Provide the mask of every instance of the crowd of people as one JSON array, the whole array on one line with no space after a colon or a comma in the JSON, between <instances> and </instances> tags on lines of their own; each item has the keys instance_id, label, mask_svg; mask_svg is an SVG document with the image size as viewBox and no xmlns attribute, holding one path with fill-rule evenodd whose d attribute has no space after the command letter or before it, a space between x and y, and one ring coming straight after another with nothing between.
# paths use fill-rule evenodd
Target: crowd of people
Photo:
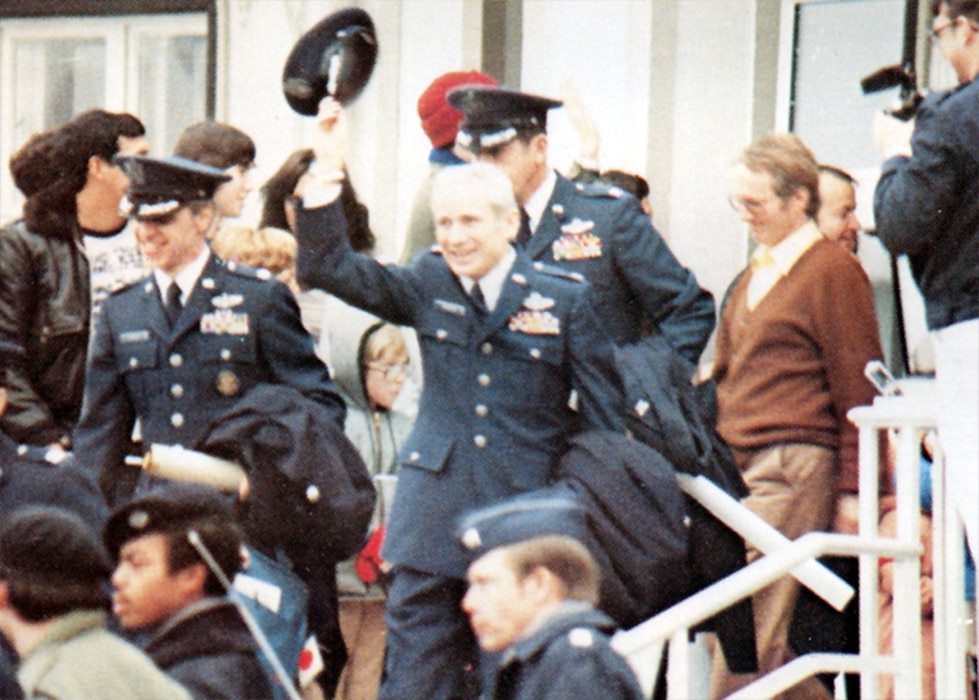
<instances>
[{"instance_id":1,"label":"crowd of people","mask_svg":"<svg viewBox=\"0 0 979 700\"><path fill-rule=\"evenodd\" d=\"M742 504L791 539L816 530L857 533L857 432L846 413L875 399L863 367L882 356L870 282L859 261L854 177L816 157L796 135L768 133L746 146L731 166L729 204L754 241L753 253L718 304L674 254L652 223L645 179L582 159L568 178L548 164L548 114L563 102L502 87L492 77L473 71L440 75L420 96L417 113L432 144L430 176L421 184L400 265L373 258L375 236L346 169L347 113L336 99L323 99L309 147L294 152L262 187L262 217L255 227L241 221L257 150L251 137L227 123L189 125L170 156L151 155L138 118L94 109L28 140L9 161L15 183L25 197L22 217L0 229L0 694L4 697L287 697L361 699L643 697L632 671L608 643L617 625L601 602L592 518L580 502L544 491L561 478L561 459L573 437L589 431L626 433L627 406L619 352L654 343L699 369L684 379L716 388L716 428L744 485ZM874 204L878 235L891 252L909 254L934 333L940 406L938 431L973 554L975 535L979 285L974 264L979 225L969 192L979 187L968 126L979 117L970 99L979 65L979 1L939 0L932 33L963 84L925 101L915 123L880 117L875 130L886 161ZM724 697L812 648L793 631L808 600L788 576L752 596L757 674L731 671L722 643L714 643L710 697ZM299 592L296 631L263 630L250 611L263 595L235 593L236 581L270 563ZM230 486L196 473L173 479L144 470L156 448L173 446L240 463ZM831 697L833 691L814 677L786 691L785 697ZM834 640L833 650L854 650L852 631ZM701 356L713 335L717 346L710 361ZM881 488L892 483L883 458Z\"/></svg>"}]
</instances>

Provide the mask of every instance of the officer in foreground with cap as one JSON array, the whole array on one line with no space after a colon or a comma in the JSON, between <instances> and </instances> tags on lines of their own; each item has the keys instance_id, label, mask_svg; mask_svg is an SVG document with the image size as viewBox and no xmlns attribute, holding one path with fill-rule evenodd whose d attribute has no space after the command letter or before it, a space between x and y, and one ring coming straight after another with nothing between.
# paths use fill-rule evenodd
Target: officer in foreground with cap
<instances>
[{"instance_id":1,"label":"officer in foreground with cap","mask_svg":"<svg viewBox=\"0 0 979 700\"><path fill-rule=\"evenodd\" d=\"M612 620L594 608L599 592L599 570L586 545L586 511L581 505L561 497L519 498L472 513L462 521L460 540L472 560L468 570L468 589L461 604L483 651L500 654L495 677L494 700L565 700L569 698L637 699L643 697L635 676L624 659L609 646L609 637L615 626Z\"/></svg>"},{"instance_id":2,"label":"officer in foreground with cap","mask_svg":"<svg viewBox=\"0 0 979 700\"><path fill-rule=\"evenodd\" d=\"M84 466L100 473L100 486L111 507L131 497L140 473L123 465L136 419L140 420L143 445L158 444L192 446L210 421L228 411L251 387L262 384L286 384L330 409L341 429L346 409L300 320L299 310L291 291L266 272L223 262L211 252L204 237L216 212L211 198L217 186L229 179L223 171L180 158L127 157L118 160L131 181L123 204L130 218L136 219L135 233L141 254L153 270L152 275L111 295L105 302L97 324L87 372L83 410L73 443L76 456Z\"/></svg>"},{"instance_id":3,"label":"officer in foreground with cap","mask_svg":"<svg viewBox=\"0 0 979 700\"><path fill-rule=\"evenodd\" d=\"M136 698L190 700L187 690L161 672L143 652L106 630L108 560L95 531L75 514L53 507L28 506L7 514L0 529L0 630L20 657L17 677L26 697L56 700Z\"/></svg>"},{"instance_id":4,"label":"officer in foreground with cap","mask_svg":"<svg viewBox=\"0 0 979 700\"><path fill-rule=\"evenodd\" d=\"M149 633L143 648L158 666L201 698L273 698L270 683L259 661L257 645L234 604L226 597L223 585L188 539L193 530L229 580L242 566L242 533L222 495L214 488L189 484L170 484L146 493L112 512L102 535L107 549L117 565L110 579L114 588L113 611L123 629Z\"/></svg>"},{"instance_id":5,"label":"officer in foreground with cap","mask_svg":"<svg viewBox=\"0 0 979 700\"><path fill-rule=\"evenodd\" d=\"M617 345L641 340L650 324L695 365L713 329L716 317L712 295L698 285L693 273L680 265L634 197L617 188L571 182L547 166L547 111L561 105L559 101L493 86L464 86L451 91L446 99L465 114L456 143L472 152L477 159L493 163L508 173L524 220L517 241L531 259L553 264L580 274L594 286L608 331Z\"/></svg>"}]
</instances>

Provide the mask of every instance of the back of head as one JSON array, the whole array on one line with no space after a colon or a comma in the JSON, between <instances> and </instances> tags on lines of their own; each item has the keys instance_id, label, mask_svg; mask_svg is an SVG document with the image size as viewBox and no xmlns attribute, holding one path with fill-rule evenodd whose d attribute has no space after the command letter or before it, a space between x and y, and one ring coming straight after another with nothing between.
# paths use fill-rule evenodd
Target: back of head
<instances>
[{"instance_id":1,"label":"back of head","mask_svg":"<svg viewBox=\"0 0 979 700\"><path fill-rule=\"evenodd\" d=\"M600 575L596 562L586 547L576 539L560 535L552 535L518 542L505 547L506 555L518 579L522 579L537 568L547 569L561 582L565 600L586 602L592 605L598 604Z\"/></svg>"},{"instance_id":2,"label":"back of head","mask_svg":"<svg viewBox=\"0 0 979 700\"><path fill-rule=\"evenodd\" d=\"M498 81L480 71L456 71L446 73L435 79L420 96L417 103L417 109L422 127L434 148L441 148L453 145L463 116L462 111L447 103L446 96L452 89L466 85L483 85L498 86Z\"/></svg>"},{"instance_id":3,"label":"back of head","mask_svg":"<svg viewBox=\"0 0 979 700\"><path fill-rule=\"evenodd\" d=\"M628 173L620 170L610 169L601 173L599 181L608 185L619 188L641 200L649 196L650 190L648 183L643 177L637 174Z\"/></svg>"},{"instance_id":4,"label":"back of head","mask_svg":"<svg viewBox=\"0 0 979 700\"><path fill-rule=\"evenodd\" d=\"M225 495L215 488L196 484L173 482L154 489L116 509L110 516L103 531L103 539L111 557L118 559L121 548L129 541L152 534L164 535L168 544L168 565L171 573L183 570L192 565L202 563L202 558L190 542L188 534L194 530L229 580L242 568L241 551L243 535ZM219 596L225 592L222 583L209 569L204 588L204 595Z\"/></svg>"},{"instance_id":5,"label":"back of head","mask_svg":"<svg viewBox=\"0 0 979 700\"><path fill-rule=\"evenodd\" d=\"M77 215L76 196L87 184L89 160L94 156L110 164L118 151L120 137L134 138L144 136L145 130L141 122L130 114L109 112L97 109L86 111L63 126L31 139L11 160L11 169L15 181L28 198L24 206L24 219L29 229L41 235L68 238L72 235L71 226Z\"/></svg>"},{"instance_id":6,"label":"back of head","mask_svg":"<svg viewBox=\"0 0 979 700\"><path fill-rule=\"evenodd\" d=\"M295 266L297 247L297 241L290 232L272 227L256 229L244 226L222 227L215 235L211 242L211 248L217 256L228 262L233 262L252 267L264 268L277 275Z\"/></svg>"},{"instance_id":7,"label":"back of head","mask_svg":"<svg viewBox=\"0 0 979 700\"><path fill-rule=\"evenodd\" d=\"M313 149L300 149L291 154L261 188L263 202L259 228L271 227L287 230L292 230L286 212L287 201L291 198L300 179L309 169L314 157ZM348 177L344 177L342 185L340 200L347 226L347 235L353 249L357 252L371 252L376 242L376 238L370 228L367 207L358 201L356 192Z\"/></svg>"},{"instance_id":8,"label":"back of head","mask_svg":"<svg viewBox=\"0 0 979 700\"><path fill-rule=\"evenodd\" d=\"M811 151L797 136L787 133L776 133L760 137L746 148L736 161L754 172L768 173L773 178L775 193L780 199L786 199L800 189L808 190L809 195L809 205L805 214L814 218L819 206L819 170L817 161Z\"/></svg>"},{"instance_id":9,"label":"back of head","mask_svg":"<svg viewBox=\"0 0 979 700\"><path fill-rule=\"evenodd\" d=\"M58 177L60 166L57 145L58 141L56 130L33 135L10 159L9 164L14 184L28 199L46 187L50 186Z\"/></svg>"},{"instance_id":10,"label":"back of head","mask_svg":"<svg viewBox=\"0 0 979 700\"><path fill-rule=\"evenodd\" d=\"M189 126L182 132L175 146L173 155L205 164L223 170L237 165L247 168L253 166L256 156L256 147L253 139L240 130L228 124L211 121L206 121Z\"/></svg>"},{"instance_id":11,"label":"back of head","mask_svg":"<svg viewBox=\"0 0 979 700\"><path fill-rule=\"evenodd\" d=\"M40 622L81 609L108 609L109 600L105 586L109 572L109 561L95 531L77 515L58 508L39 506L28 506L17 510L5 518L0 533L0 580L7 584L9 601L21 617L32 622Z\"/></svg>"},{"instance_id":12,"label":"back of head","mask_svg":"<svg viewBox=\"0 0 979 700\"><path fill-rule=\"evenodd\" d=\"M431 199L433 210L442 194L451 190L463 189L479 193L498 214L502 215L517 208L512 183L507 175L493 164L480 161L468 163L440 170L433 179Z\"/></svg>"},{"instance_id":13,"label":"back of head","mask_svg":"<svg viewBox=\"0 0 979 700\"><path fill-rule=\"evenodd\" d=\"M946 5L948 8L947 16L952 19L962 16L974 22L979 23L979 0L932 0L932 11L934 16L939 16L942 5Z\"/></svg>"}]
</instances>

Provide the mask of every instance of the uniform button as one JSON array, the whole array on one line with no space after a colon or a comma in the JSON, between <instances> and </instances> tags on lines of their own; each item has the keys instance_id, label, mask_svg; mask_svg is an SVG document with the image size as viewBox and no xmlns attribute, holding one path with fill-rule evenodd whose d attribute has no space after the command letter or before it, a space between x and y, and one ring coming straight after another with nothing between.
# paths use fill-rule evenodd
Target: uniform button
<instances>
[{"instance_id":1,"label":"uniform button","mask_svg":"<svg viewBox=\"0 0 979 700\"><path fill-rule=\"evenodd\" d=\"M483 355L490 355L493 351L493 346L491 342L486 342L482 344L480 349Z\"/></svg>"},{"instance_id":2,"label":"uniform button","mask_svg":"<svg viewBox=\"0 0 979 700\"><path fill-rule=\"evenodd\" d=\"M129 364L128 362L130 368L137 368L139 365L139 361L134 357L129 359Z\"/></svg>"},{"instance_id":3,"label":"uniform button","mask_svg":"<svg viewBox=\"0 0 979 700\"><path fill-rule=\"evenodd\" d=\"M438 329L436 332L436 338L440 340L443 340L447 338L448 334L448 332L444 329Z\"/></svg>"},{"instance_id":4,"label":"uniform button","mask_svg":"<svg viewBox=\"0 0 979 700\"><path fill-rule=\"evenodd\" d=\"M185 421L184 416L180 413L173 413L170 419L171 425L175 428L180 428L184 425Z\"/></svg>"},{"instance_id":5,"label":"uniform button","mask_svg":"<svg viewBox=\"0 0 979 700\"><path fill-rule=\"evenodd\" d=\"M421 454L416 451L411 453L410 452L409 459L411 462L418 462L420 459L420 455Z\"/></svg>"},{"instance_id":6,"label":"uniform button","mask_svg":"<svg viewBox=\"0 0 979 700\"><path fill-rule=\"evenodd\" d=\"M172 367L176 368L181 367L183 363L183 359L181 355L177 353L173 353L169 358L169 362Z\"/></svg>"},{"instance_id":7,"label":"uniform button","mask_svg":"<svg viewBox=\"0 0 979 700\"><path fill-rule=\"evenodd\" d=\"M483 387L488 387L491 382L490 376L484 373L479 375L477 379L478 384Z\"/></svg>"},{"instance_id":8,"label":"uniform button","mask_svg":"<svg viewBox=\"0 0 979 700\"><path fill-rule=\"evenodd\" d=\"M173 384L170 389L171 396L176 399L181 398L184 394L184 390L181 384Z\"/></svg>"},{"instance_id":9,"label":"uniform button","mask_svg":"<svg viewBox=\"0 0 979 700\"><path fill-rule=\"evenodd\" d=\"M232 355L231 350L227 348L223 348L220 353L220 359L226 361L230 360Z\"/></svg>"},{"instance_id":10,"label":"uniform button","mask_svg":"<svg viewBox=\"0 0 979 700\"><path fill-rule=\"evenodd\" d=\"M477 448L484 448L487 443L487 438L483 435L479 434L474 437L474 443Z\"/></svg>"},{"instance_id":11,"label":"uniform button","mask_svg":"<svg viewBox=\"0 0 979 700\"><path fill-rule=\"evenodd\" d=\"M316 485L310 485L306 490L306 496L307 500L311 503L315 503L319 501L320 497L320 491Z\"/></svg>"},{"instance_id":12,"label":"uniform button","mask_svg":"<svg viewBox=\"0 0 979 700\"><path fill-rule=\"evenodd\" d=\"M541 355L541 353L540 349L536 348L532 348L530 351L530 356L534 359L540 359Z\"/></svg>"},{"instance_id":13,"label":"uniform button","mask_svg":"<svg viewBox=\"0 0 979 700\"><path fill-rule=\"evenodd\" d=\"M475 407L475 414L479 417L485 417L488 413L488 407L482 404L480 404Z\"/></svg>"},{"instance_id":14,"label":"uniform button","mask_svg":"<svg viewBox=\"0 0 979 700\"><path fill-rule=\"evenodd\" d=\"M17 447L17 454L20 456L24 456L29 451L29 447L26 445L22 444Z\"/></svg>"}]
</instances>

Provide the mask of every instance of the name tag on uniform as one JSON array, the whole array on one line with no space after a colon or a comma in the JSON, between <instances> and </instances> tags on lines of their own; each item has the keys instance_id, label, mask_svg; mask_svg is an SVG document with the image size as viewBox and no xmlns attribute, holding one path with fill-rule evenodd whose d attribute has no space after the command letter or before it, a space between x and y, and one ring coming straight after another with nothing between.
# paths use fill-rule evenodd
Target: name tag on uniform
<instances>
[{"instance_id":1,"label":"name tag on uniform","mask_svg":"<svg viewBox=\"0 0 979 700\"><path fill-rule=\"evenodd\" d=\"M202 333L216 334L245 335L249 334L249 317L247 313L236 313L227 309L224 309L202 315L200 322L200 329Z\"/></svg>"},{"instance_id":2,"label":"name tag on uniform","mask_svg":"<svg viewBox=\"0 0 979 700\"><path fill-rule=\"evenodd\" d=\"M466 307L461 304L441 299L435 299L434 303L437 309L458 316L466 316Z\"/></svg>"},{"instance_id":3,"label":"name tag on uniform","mask_svg":"<svg viewBox=\"0 0 979 700\"><path fill-rule=\"evenodd\" d=\"M150 339L150 334L148 330L139 330L137 331L129 331L121 333L119 337L119 343L131 343L144 342Z\"/></svg>"},{"instance_id":4,"label":"name tag on uniform","mask_svg":"<svg viewBox=\"0 0 979 700\"><path fill-rule=\"evenodd\" d=\"M552 250L555 260L579 260L602 257L601 239L592 233L594 222L590 221L585 222L576 218L561 228L562 236L552 244Z\"/></svg>"}]
</instances>

